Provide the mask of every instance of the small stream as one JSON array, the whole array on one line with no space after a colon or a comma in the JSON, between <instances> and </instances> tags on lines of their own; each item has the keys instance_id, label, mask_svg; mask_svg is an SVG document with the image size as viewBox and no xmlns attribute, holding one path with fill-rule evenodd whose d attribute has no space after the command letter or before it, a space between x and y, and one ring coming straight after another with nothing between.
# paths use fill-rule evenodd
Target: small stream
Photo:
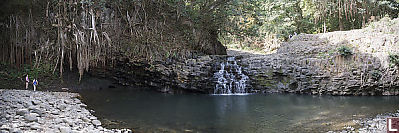
<instances>
[{"instance_id":1,"label":"small stream","mask_svg":"<svg viewBox=\"0 0 399 133\"><path fill-rule=\"evenodd\" d=\"M229 133L236 132L287 132L321 132L341 129L346 125L353 125L353 120L358 120L364 118L369 118L381 113L394 112L399 108L399 97L385 97L375 96L371 97L349 96L318 96L286 94L265 94L243 95L209 95L203 94L199 95L189 94L165 94L147 90L139 90L123 88L109 88L111 89L79 91L84 101L89 107L96 111L95 114L101 118L122 123L115 125L110 125L110 127L125 127L132 128L138 132L202 132L206 133L213 132Z\"/></svg>"}]
</instances>

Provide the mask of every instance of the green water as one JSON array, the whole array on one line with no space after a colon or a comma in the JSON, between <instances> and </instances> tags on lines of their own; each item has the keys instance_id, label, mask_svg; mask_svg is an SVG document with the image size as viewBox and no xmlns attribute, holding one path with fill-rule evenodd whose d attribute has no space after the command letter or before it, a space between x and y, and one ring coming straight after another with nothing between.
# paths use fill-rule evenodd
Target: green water
<instances>
[{"instance_id":1,"label":"green water","mask_svg":"<svg viewBox=\"0 0 399 133\"><path fill-rule=\"evenodd\" d=\"M330 130L342 129L343 126L353 124L351 120L358 120L364 118L373 117L378 114L390 112L395 112L399 107L399 97L384 97L332 96L318 96L302 95L280 94L264 94L233 96L202 95L180 94L164 94L148 91L138 91L113 88L114 89L85 91L80 92L85 103L96 112L95 114L101 118L113 121L118 121L120 124L107 126L110 127L123 127L132 128L137 132L202 132L207 133L218 132L223 133L246 132L252 133L253 132L265 133L270 132L324 132Z\"/></svg>"}]
</instances>

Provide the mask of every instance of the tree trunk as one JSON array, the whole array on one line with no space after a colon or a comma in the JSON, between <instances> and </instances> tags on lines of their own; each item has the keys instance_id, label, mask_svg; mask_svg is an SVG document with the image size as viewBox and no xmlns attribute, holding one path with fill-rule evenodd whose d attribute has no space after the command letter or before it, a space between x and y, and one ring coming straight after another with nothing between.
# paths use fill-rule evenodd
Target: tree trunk
<instances>
[{"instance_id":1,"label":"tree trunk","mask_svg":"<svg viewBox=\"0 0 399 133\"><path fill-rule=\"evenodd\" d=\"M303 27L302 29L302 25L303 15L302 10L299 4L300 4L300 0L297 0L295 4L295 9L298 14L299 14L298 18L294 19L297 21L295 22L297 27L297 32L300 33L304 32Z\"/></svg>"},{"instance_id":2,"label":"tree trunk","mask_svg":"<svg viewBox=\"0 0 399 133\"><path fill-rule=\"evenodd\" d=\"M342 20L342 5L341 0L339 0L339 5L338 3L339 9L338 7L339 13L338 12L339 25L339 30L342 31L344 30L344 26Z\"/></svg>"}]
</instances>

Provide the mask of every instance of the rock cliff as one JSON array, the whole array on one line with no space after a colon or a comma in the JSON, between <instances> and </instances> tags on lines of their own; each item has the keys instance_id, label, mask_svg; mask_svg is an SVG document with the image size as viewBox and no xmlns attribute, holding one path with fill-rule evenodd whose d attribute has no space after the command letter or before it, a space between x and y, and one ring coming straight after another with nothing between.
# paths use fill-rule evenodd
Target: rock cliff
<instances>
[{"instance_id":1,"label":"rock cliff","mask_svg":"<svg viewBox=\"0 0 399 133\"><path fill-rule=\"evenodd\" d=\"M277 53L268 55L258 55L244 54L244 60L241 61L243 66L247 66L247 71L251 79L254 91L269 92L283 92L340 95L398 95L399 93L397 66L393 65L389 62L389 55L399 53L399 36L397 28L399 25L399 19L389 20L386 19L376 23L373 23L368 27L364 29L348 31L342 31L311 35L312 34L303 34L295 36L288 41L282 44ZM348 47L351 51L351 55L342 55L338 50L343 47Z\"/></svg>"}]
</instances>

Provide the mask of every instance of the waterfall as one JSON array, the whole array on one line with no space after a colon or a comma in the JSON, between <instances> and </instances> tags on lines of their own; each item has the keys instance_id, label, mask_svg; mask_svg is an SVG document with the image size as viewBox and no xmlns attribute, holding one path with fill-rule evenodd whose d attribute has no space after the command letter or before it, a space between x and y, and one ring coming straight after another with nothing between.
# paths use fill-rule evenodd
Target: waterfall
<instances>
[{"instance_id":1,"label":"waterfall","mask_svg":"<svg viewBox=\"0 0 399 133\"><path fill-rule=\"evenodd\" d=\"M214 78L218 80L216 80L216 85L214 89L214 94L246 94L247 92L246 87L246 83L249 79L249 77L242 72L242 67L238 65L237 64L237 60L236 62L235 57L228 57L226 62L221 63L220 66L220 70L214 73Z\"/></svg>"}]
</instances>

